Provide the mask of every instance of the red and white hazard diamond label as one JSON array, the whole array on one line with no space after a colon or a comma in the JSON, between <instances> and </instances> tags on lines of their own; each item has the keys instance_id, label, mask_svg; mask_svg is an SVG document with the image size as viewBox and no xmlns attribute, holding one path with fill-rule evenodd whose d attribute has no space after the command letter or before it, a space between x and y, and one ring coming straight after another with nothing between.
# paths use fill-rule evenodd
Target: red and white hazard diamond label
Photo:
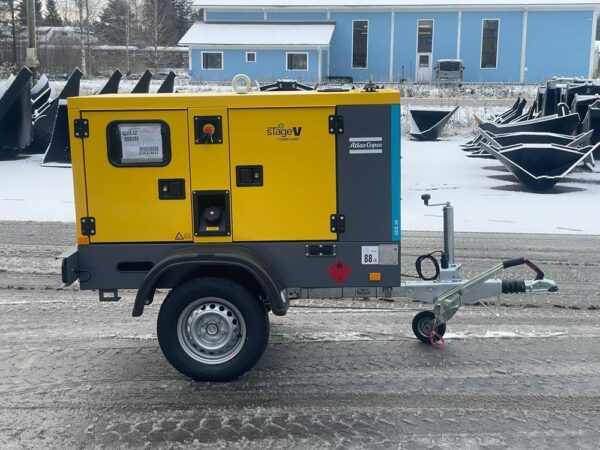
<instances>
[{"instance_id":1,"label":"red and white hazard diamond label","mask_svg":"<svg viewBox=\"0 0 600 450\"><path fill-rule=\"evenodd\" d=\"M328 270L328 274L338 283L343 283L346 278L351 274L351 270L349 266L345 264L342 260L339 260L333 264Z\"/></svg>"}]
</instances>

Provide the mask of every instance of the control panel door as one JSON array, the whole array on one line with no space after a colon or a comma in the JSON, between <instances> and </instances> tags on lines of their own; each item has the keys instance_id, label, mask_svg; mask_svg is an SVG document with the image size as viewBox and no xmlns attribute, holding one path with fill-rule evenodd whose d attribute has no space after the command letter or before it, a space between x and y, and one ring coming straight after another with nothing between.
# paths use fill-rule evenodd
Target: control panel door
<instances>
[{"instance_id":1,"label":"control panel door","mask_svg":"<svg viewBox=\"0 0 600 450\"><path fill-rule=\"evenodd\" d=\"M336 162L335 135L329 132L329 116L335 114L335 109L327 107L299 108L229 109L229 115L233 236L233 241L298 241L337 240L337 234L332 229L332 215L337 214L336 188Z\"/></svg>"},{"instance_id":2,"label":"control panel door","mask_svg":"<svg viewBox=\"0 0 600 450\"><path fill-rule=\"evenodd\" d=\"M81 112L81 130L87 128L87 136L83 138L88 214L84 227L89 235L91 243L126 242L183 242L192 240L191 195L186 111L162 111Z\"/></svg>"},{"instance_id":3,"label":"control panel door","mask_svg":"<svg viewBox=\"0 0 600 450\"><path fill-rule=\"evenodd\" d=\"M194 242L230 242L232 238L230 196L230 185L229 132L226 108L188 108L188 119L190 158L194 237Z\"/></svg>"}]
</instances>

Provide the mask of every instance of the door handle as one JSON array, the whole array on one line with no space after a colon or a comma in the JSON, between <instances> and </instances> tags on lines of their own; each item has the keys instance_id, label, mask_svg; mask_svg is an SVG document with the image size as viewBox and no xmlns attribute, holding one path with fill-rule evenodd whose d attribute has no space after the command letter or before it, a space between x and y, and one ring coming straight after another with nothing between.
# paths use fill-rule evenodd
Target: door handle
<instances>
[{"instance_id":1,"label":"door handle","mask_svg":"<svg viewBox=\"0 0 600 450\"><path fill-rule=\"evenodd\" d=\"M236 186L241 187L252 187L263 186L263 165L255 165L253 166L236 166Z\"/></svg>"},{"instance_id":2,"label":"door handle","mask_svg":"<svg viewBox=\"0 0 600 450\"><path fill-rule=\"evenodd\" d=\"M185 179L159 179L158 182L159 200L168 200L185 199Z\"/></svg>"}]
</instances>

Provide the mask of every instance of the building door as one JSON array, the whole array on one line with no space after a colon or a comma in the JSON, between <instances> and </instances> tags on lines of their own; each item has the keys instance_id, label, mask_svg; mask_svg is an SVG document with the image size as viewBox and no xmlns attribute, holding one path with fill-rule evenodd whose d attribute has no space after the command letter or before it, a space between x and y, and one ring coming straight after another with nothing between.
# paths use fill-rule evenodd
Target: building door
<instances>
[{"instance_id":1,"label":"building door","mask_svg":"<svg viewBox=\"0 0 600 450\"><path fill-rule=\"evenodd\" d=\"M418 54L417 57L418 61L417 76L417 82L424 83L428 83L432 81L431 54Z\"/></svg>"},{"instance_id":2,"label":"building door","mask_svg":"<svg viewBox=\"0 0 600 450\"><path fill-rule=\"evenodd\" d=\"M433 36L434 20L418 20L418 27L416 65L416 82L427 83L432 82L433 50Z\"/></svg>"}]
</instances>

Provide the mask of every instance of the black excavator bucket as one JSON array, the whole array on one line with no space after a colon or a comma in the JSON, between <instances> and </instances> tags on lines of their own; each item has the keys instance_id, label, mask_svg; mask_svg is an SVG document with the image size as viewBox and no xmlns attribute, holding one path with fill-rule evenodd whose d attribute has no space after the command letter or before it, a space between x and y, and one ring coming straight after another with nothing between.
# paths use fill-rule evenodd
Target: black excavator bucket
<instances>
[{"instance_id":1,"label":"black excavator bucket","mask_svg":"<svg viewBox=\"0 0 600 450\"><path fill-rule=\"evenodd\" d=\"M29 150L32 153L46 153L49 149L53 137L53 133L60 101L72 97L79 95L80 81L83 74L77 67L66 83L59 96L53 99L39 111L34 115L33 128L33 140ZM64 126L69 125L65 122Z\"/></svg>"},{"instance_id":2,"label":"black excavator bucket","mask_svg":"<svg viewBox=\"0 0 600 450\"><path fill-rule=\"evenodd\" d=\"M579 149L553 144L519 144L499 149L495 149L486 143L482 143L482 148L491 154L518 178L520 182L532 190L543 191L551 189L554 185L567 175L577 166L587 159L599 144L595 147L589 146Z\"/></svg>"},{"instance_id":3,"label":"black excavator bucket","mask_svg":"<svg viewBox=\"0 0 600 450\"><path fill-rule=\"evenodd\" d=\"M432 141L437 140L443 129L451 118L459 108L458 106L452 110L409 110L410 134L413 138L423 141Z\"/></svg>"},{"instance_id":4,"label":"black excavator bucket","mask_svg":"<svg viewBox=\"0 0 600 450\"><path fill-rule=\"evenodd\" d=\"M66 98L79 96L80 82L83 73L79 69L75 69L59 96L52 103L52 111L49 111L47 117L40 126L40 134L43 134L43 139L49 141L43 160L43 164L53 163L58 164L71 164L69 137L69 131Z\"/></svg>"},{"instance_id":5,"label":"black excavator bucket","mask_svg":"<svg viewBox=\"0 0 600 450\"><path fill-rule=\"evenodd\" d=\"M48 78L43 74L38 81L31 90L32 110L33 108L34 113L38 110L42 108L49 102L51 94L51 90Z\"/></svg>"},{"instance_id":6,"label":"black excavator bucket","mask_svg":"<svg viewBox=\"0 0 600 450\"><path fill-rule=\"evenodd\" d=\"M32 74L30 70L24 67L5 90L0 100L0 159L13 159L24 149L31 143L32 127L31 80Z\"/></svg>"},{"instance_id":7,"label":"black excavator bucket","mask_svg":"<svg viewBox=\"0 0 600 450\"><path fill-rule=\"evenodd\" d=\"M95 93L97 95L110 94L114 94L118 93L119 85L121 79L123 75L117 68L113 73L109 79L106 83L100 90Z\"/></svg>"},{"instance_id":8,"label":"black excavator bucket","mask_svg":"<svg viewBox=\"0 0 600 450\"><path fill-rule=\"evenodd\" d=\"M169 72L169 73L159 88L158 87L157 93L173 93L174 91L176 74L172 71Z\"/></svg>"},{"instance_id":9,"label":"black excavator bucket","mask_svg":"<svg viewBox=\"0 0 600 450\"><path fill-rule=\"evenodd\" d=\"M131 92L133 94L141 94L149 92L150 84L153 74L147 68L146 70L140 79Z\"/></svg>"},{"instance_id":10,"label":"black excavator bucket","mask_svg":"<svg viewBox=\"0 0 600 450\"><path fill-rule=\"evenodd\" d=\"M512 123L504 124L497 124L490 122L485 122L481 124L480 128L494 134L503 134L521 132L548 132L560 134L573 134L577 129L579 125L579 115L575 113L560 116L556 114L535 119Z\"/></svg>"},{"instance_id":11,"label":"black excavator bucket","mask_svg":"<svg viewBox=\"0 0 600 450\"><path fill-rule=\"evenodd\" d=\"M69 138L68 112L66 98L59 101L56 119L53 130L51 142L45 155L43 161L44 165L52 164L53 165L67 165L71 164L71 158ZM122 73L117 69L111 76L104 86L95 94L99 95L117 93L120 81L122 77Z\"/></svg>"},{"instance_id":12,"label":"black excavator bucket","mask_svg":"<svg viewBox=\"0 0 600 450\"><path fill-rule=\"evenodd\" d=\"M68 117L67 103L66 100L59 100L56 118L53 129L51 142L44 156L42 164L45 165L51 163L59 165L68 164L72 163L71 162L69 136Z\"/></svg>"},{"instance_id":13,"label":"black excavator bucket","mask_svg":"<svg viewBox=\"0 0 600 450\"><path fill-rule=\"evenodd\" d=\"M588 106L588 110L584 120L582 128L584 132L594 130L590 141L592 145L596 144L600 142L600 100ZM595 159L600 159L600 149L596 149L593 155Z\"/></svg>"}]
</instances>

